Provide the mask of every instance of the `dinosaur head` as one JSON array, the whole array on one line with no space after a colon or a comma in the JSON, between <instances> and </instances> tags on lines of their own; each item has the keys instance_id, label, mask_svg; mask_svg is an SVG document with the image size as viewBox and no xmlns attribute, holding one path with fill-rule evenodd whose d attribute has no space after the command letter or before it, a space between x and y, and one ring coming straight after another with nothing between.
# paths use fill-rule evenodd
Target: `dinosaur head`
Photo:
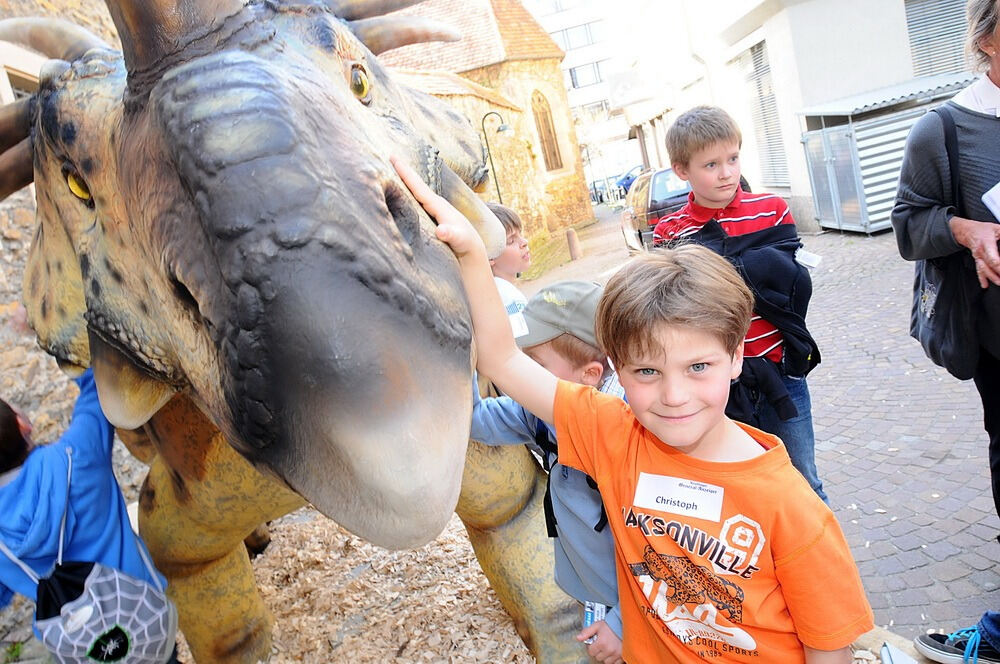
<instances>
[{"instance_id":1,"label":"dinosaur head","mask_svg":"<svg viewBox=\"0 0 1000 664\"><path fill-rule=\"evenodd\" d=\"M435 26L369 15L410 2L363 1L350 3L219 0L171 3L107 2L122 40L123 54L93 41L75 42L44 67L37 95L0 118L0 137L17 167L1 168L16 185L27 154L36 187L38 224L24 278L24 299L41 344L67 367L93 365L104 410L116 427L139 427L177 391L187 392L241 454L288 485L346 528L376 543L395 548L423 543L441 531L457 501L470 419L471 328L455 259L388 163L391 153L409 160L432 186L478 222L489 248L500 251L503 229L470 190L486 180L482 149L473 127L441 102L395 83L372 52L446 33ZM30 125L29 142L17 142L19 126Z\"/></svg>"}]
</instances>

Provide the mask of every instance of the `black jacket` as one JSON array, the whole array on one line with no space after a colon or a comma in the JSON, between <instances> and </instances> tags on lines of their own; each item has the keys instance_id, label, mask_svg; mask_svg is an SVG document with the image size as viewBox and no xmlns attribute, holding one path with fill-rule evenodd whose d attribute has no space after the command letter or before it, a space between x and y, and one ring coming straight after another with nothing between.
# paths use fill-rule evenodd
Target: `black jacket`
<instances>
[{"instance_id":1,"label":"black jacket","mask_svg":"<svg viewBox=\"0 0 1000 664\"><path fill-rule=\"evenodd\" d=\"M785 347L780 369L783 374L790 376L806 376L820 361L820 351L804 323L812 290L812 284L807 269L795 261L795 253L801 246L795 226L791 224L785 224L743 235L729 236L717 221L711 219L697 232L683 239L706 246L729 260L736 268L755 296L755 312L780 330L783 336Z\"/></svg>"}]
</instances>

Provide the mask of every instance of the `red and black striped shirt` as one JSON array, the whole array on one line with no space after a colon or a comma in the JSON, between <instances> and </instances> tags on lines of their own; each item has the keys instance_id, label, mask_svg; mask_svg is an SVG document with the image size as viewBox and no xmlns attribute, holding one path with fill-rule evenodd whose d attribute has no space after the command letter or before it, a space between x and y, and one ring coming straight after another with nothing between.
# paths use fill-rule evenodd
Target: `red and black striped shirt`
<instances>
[{"instance_id":1,"label":"red and black striped shirt","mask_svg":"<svg viewBox=\"0 0 1000 664\"><path fill-rule=\"evenodd\" d=\"M683 239L699 231L708 221L715 219L729 236L743 235L782 224L795 224L785 201L777 195L764 193L748 193L739 188L732 201L723 208L708 208L695 203L693 191L689 196L687 206L661 219L653 230L653 246L661 245ZM768 321L755 314L752 319L745 341L745 357L764 357L775 362L781 362L783 347L783 338L779 330Z\"/></svg>"}]
</instances>

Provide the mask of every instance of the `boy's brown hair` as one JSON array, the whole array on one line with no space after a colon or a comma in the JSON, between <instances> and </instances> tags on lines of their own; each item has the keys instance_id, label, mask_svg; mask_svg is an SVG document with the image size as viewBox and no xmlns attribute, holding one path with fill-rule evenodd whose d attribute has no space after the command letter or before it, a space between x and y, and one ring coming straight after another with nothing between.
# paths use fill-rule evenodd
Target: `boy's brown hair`
<instances>
[{"instance_id":1,"label":"boy's brown hair","mask_svg":"<svg viewBox=\"0 0 1000 664\"><path fill-rule=\"evenodd\" d=\"M28 444L21 431L17 418L16 412L4 401L0 398L0 473L6 472L21 465L27 456Z\"/></svg>"},{"instance_id":2,"label":"boy's brown hair","mask_svg":"<svg viewBox=\"0 0 1000 664\"><path fill-rule=\"evenodd\" d=\"M736 351L748 331L754 303L753 295L733 266L725 259L706 248L695 244L683 244L675 248L659 251L632 259L609 279L597 310L596 331L598 341L616 368L626 366L631 358L658 353L654 335L660 325L688 327L716 335L730 354Z\"/></svg>"},{"instance_id":3,"label":"boy's brown hair","mask_svg":"<svg viewBox=\"0 0 1000 664\"><path fill-rule=\"evenodd\" d=\"M671 164L688 165L693 154L698 151L719 142L733 142L741 146L742 136L738 126L729 114L721 108L703 105L692 108L679 116L668 130L665 141Z\"/></svg>"},{"instance_id":4,"label":"boy's brown hair","mask_svg":"<svg viewBox=\"0 0 1000 664\"><path fill-rule=\"evenodd\" d=\"M564 333L543 344L525 349L529 350L548 344L557 353L575 367L581 367L592 362L597 362L603 365L604 369L602 379L608 375L610 368L607 355L598 348L570 333Z\"/></svg>"},{"instance_id":5,"label":"boy's brown hair","mask_svg":"<svg viewBox=\"0 0 1000 664\"><path fill-rule=\"evenodd\" d=\"M515 232L522 232L523 228L522 222L518 214L512 209L503 205L487 201L486 205L494 214L498 219L504 228L507 236Z\"/></svg>"}]
</instances>

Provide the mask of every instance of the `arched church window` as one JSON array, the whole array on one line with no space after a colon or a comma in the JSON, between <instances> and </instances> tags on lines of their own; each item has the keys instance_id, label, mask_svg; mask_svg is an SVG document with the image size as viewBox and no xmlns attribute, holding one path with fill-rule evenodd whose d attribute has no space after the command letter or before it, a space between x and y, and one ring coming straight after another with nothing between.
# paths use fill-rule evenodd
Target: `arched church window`
<instances>
[{"instance_id":1,"label":"arched church window","mask_svg":"<svg viewBox=\"0 0 1000 664\"><path fill-rule=\"evenodd\" d=\"M554 126L548 101L542 93L536 90L532 95L532 110L537 131L540 139L546 170L551 171L560 169L563 165Z\"/></svg>"}]
</instances>

